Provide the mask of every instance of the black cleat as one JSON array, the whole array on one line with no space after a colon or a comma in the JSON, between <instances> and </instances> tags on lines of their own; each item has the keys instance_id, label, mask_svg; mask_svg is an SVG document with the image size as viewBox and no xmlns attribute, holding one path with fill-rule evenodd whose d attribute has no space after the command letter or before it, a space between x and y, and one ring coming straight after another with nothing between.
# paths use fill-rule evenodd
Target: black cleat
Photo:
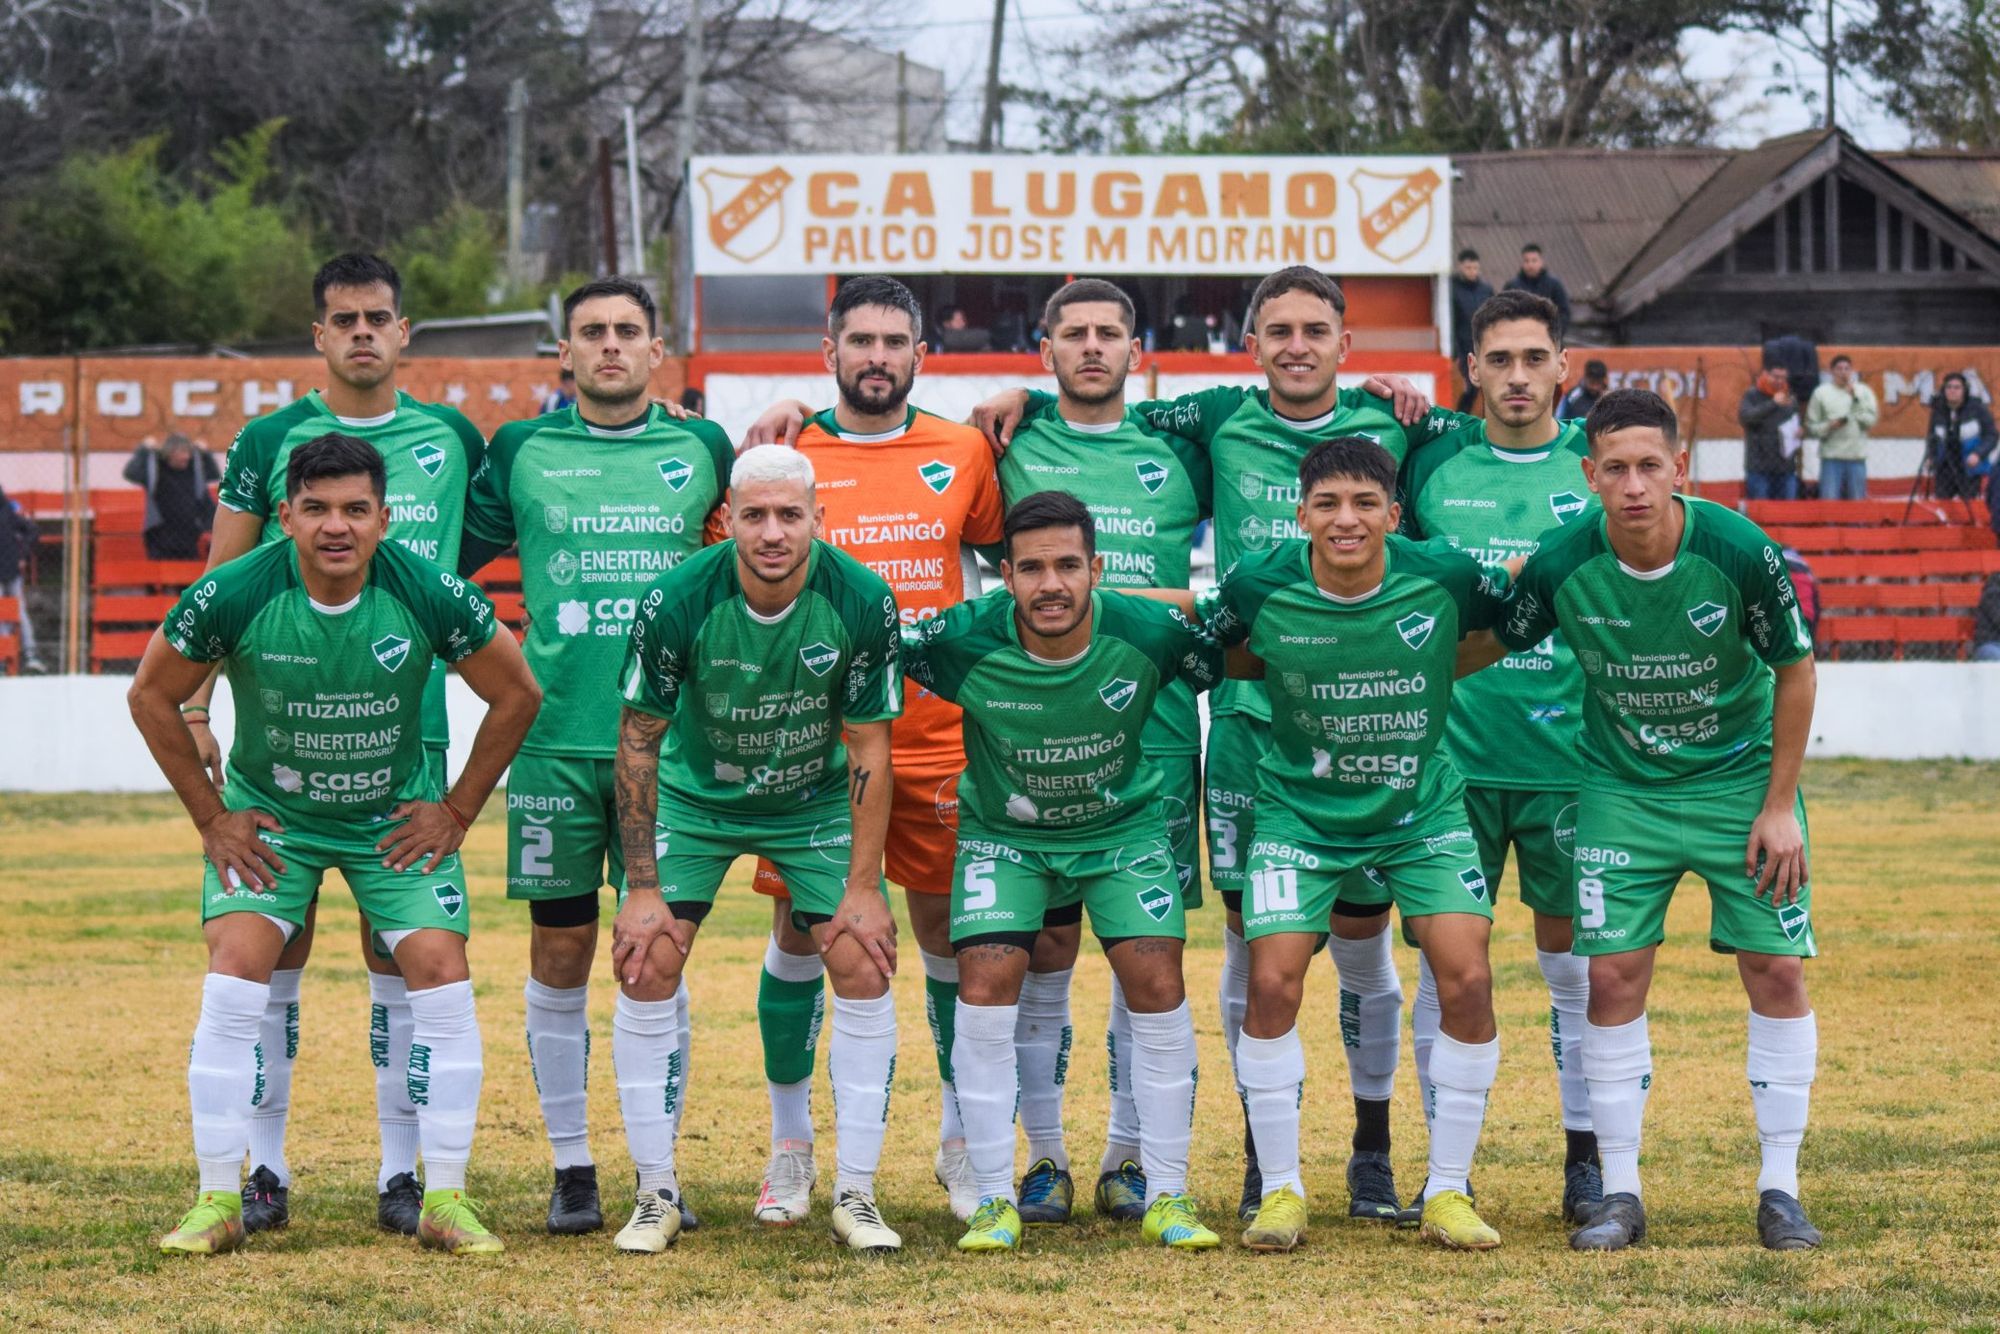
<instances>
[{"instance_id":1,"label":"black cleat","mask_svg":"<svg viewBox=\"0 0 2000 1334\"><path fill-rule=\"evenodd\" d=\"M1627 1192L1617 1192L1604 1197L1589 1223L1573 1232L1569 1242L1572 1249L1582 1251L1611 1251L1622 1250L1643 1240L1646 1233L1646 1219L1643 1204L1638 1196Z\"/></svg>"},{"instance_id":2,"label":"black cleat","mask_svg":"<svg viewBox=\"0 0 2000 1334\"><path fill-rule=\"evenodd\" d=\"M1401 1210L1388 1154L1366 1150L1353 1152L1347 1164L1346 1175L1350 1196L1349 1217L1384 1222L1398 1222Z\"/></svg>"},{"instance_id":3,"label":"black cleat","mask_svg":"<svg viewBox=\"0 0 2000 1334\"><path fill-rule=\"evenodd\" d=\"M1603 1201L1603 1185L1601 1171L1598 1164L1586 1161L1568 1163L1564 1169L1565 1182L1561 1204L1561 1214L1563 1221L1581 1226L1588 1225Z\"/></svg>"},{"instance_id":4,"label":"black cleat","mask_svg":"<svg viewBox=\"0 0 2000 1334\"><path fill-rule=\"evenodd\" d=\"M700 1226L700 1221L683 1196L676 1201L681 1219L681 1232L695 1232Z\"/></svg>"},{"instance_id":5,"label":"black cleat","mask_svg":"<svg viewBox=\"0 0 2000 1334\"><path fill-rule=\"evenodd\" d=\"M1767 1250L1815 1250L1822 1242L1822 1233L1808 1221L1799 1200L1781 1190L1771 1189L1760 1193L1757 1223L1761 1243Z\"/></svg>"},{"instance_id":6,"label":"black cleat","mask_svg":"<svg viewBox=\"0 0 2000 1334\"><path fill-rule=\"evenodd\" d=\"M409 1173L398 1173L390 1178L387 1187L378 1194L378 1226L383 1230L409 1236L416 1235L423 1206L423 1186Z\"/></svg>"},{"instance_id":7,"label":"black cleat","mask_svg":"<svg viewBox=\"0 0 2000 1334\"><path fill-rule=\"evenodd\" d=\"M1244 1140L1245 1167L1241 1194L1239 1201L1239 1220L1246 1223L1253 1221L1262 1205L1263 1195L1263 1180L1257 1156L1254 1138L1248 1122L1246 1109Z\"/></svg>"},{"instance_id":8,"label":"black cleat","mask_svg":"<svg viewBox=\"0 0 2000 1334\"><path fill-rule=\"evenodd\" d=\"M242 1220L246 1234L281 1229L289 1222L288 1187L280 1184L274 1172L266 1166L259 1165L241 1188Z\"/></svg>"},{"instance_id":9,"label":"black cleat","mask_svg":"<svg viewBox=\"0 0 2000 1334\"><path fill-rule=\"evenodd\" d=\"M604 1227L595 1164L587 1164L568 1168L556 1168L547 1217L546 1230L552 1235L578 1235L598 1231Z\"/></svg>"}]
</instances>

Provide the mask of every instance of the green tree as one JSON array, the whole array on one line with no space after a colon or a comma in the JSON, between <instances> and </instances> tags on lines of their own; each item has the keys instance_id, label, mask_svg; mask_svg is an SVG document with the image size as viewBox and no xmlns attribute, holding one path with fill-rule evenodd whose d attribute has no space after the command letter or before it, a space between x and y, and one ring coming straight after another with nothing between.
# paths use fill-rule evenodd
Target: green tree
<instances>
[{"instance_id":1,"label":"green tree","mask_svg":"<svg viewBox=\"0 0 2000 1334\"><path fill-rule=\"evenodd\" d=\"M1840 43L1846 61L1867 71L1879 85L1885 107L1909 125L1919 145L1988 150L2000 148L2000 5L1991 0L1878 0L1872 22L1847 28Z\"/></svg>"}]
</instances>

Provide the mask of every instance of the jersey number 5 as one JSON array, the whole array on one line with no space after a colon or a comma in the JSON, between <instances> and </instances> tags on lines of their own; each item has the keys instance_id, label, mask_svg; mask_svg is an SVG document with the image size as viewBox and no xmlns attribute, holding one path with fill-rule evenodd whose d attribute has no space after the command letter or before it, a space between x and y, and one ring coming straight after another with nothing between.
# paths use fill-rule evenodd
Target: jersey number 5
<instances>
[{"instance_id":1,"label":"jersey number 5","mask_svg":"<svg viewBox=\"0 0 2000 1334\"><path fill-rule=\"evenodd\" d=\"M960 907L960 911L976 911L991 908L997 900L997 885L991 877L997 862L993 859L984 859L966 864L963 880L964 899Z\"/></svg>"}]
</instances>

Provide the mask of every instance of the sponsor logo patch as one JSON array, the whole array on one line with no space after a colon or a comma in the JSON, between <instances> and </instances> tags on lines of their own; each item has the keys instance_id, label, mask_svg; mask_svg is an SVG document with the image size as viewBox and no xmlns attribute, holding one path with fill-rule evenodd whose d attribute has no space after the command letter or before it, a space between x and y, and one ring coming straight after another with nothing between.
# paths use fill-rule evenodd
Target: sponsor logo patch
<instances>
[{"instance_id":1,"label":"sponsor logo patch","mask_svg":"<svg viewBox=\"0 0 2000 1334\"><path fill-rule=\"evenodd\" d=\"M587 632L589 623L588 607L584 601L577 599L571 599L560 602L557 612L557 626L559 633L565 636L581 635Z\"/></svg>"},{"instance_id":2,"label":"sponsor logo patch","mask_svg":"<svg viewBox=\"0 0 2000 1334\"><path fill-rule=\"evenodd\" d=\"M568 532L569 522L569 512L567 506L553 505L544 505L544 521L546 529L553 534L562 534Z\"/></svg>"}]
</instances>

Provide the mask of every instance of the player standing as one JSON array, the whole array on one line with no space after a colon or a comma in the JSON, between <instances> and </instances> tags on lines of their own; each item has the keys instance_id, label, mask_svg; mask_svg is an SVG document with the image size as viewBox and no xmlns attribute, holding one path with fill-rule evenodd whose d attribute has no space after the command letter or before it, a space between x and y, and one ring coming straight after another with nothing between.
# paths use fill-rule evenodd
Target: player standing
<instances>
[{"instance_id":1,"label":"player standing","mask_svg":"<svg viewBox=\"0 0 2000 1334\"><path fill-rule=\"evenodd\" d=\"M1807 1250L1821 1240L1800 1206L1797 1170L1817 1058L1817 1027L1805 987L1804 960L1815 955L1804 804L1798 784L1816 694L1812 647L1780 549L1755 524L1730 509L1676 494L1688 470L1672 406L1646 390L1619 390L1600 398L1587 420L1586 479L1603 504L1602 518L1550 533L1523 571L1494 649L1528 650L1559 628L1581 664L1585 682L1582 783L1575 835L1575 951L1589 958L1589 1010L1582 1048L1591 1114L1603 1159L1604 1203L1570 1239L1576 1249L1619 1250L1644 1238L1646 1227L1638 1167L1643 1112L1653 1073L1645 1004L1668 905L1682 874L1698 874L1709 884L1712 948L1733 954L1749 1000L1747 1074L1762 1153L1757 1224L1763 1246Z\"/></svg>"},{"instance_id":2,"label":"player standing","mask_svg":"<svg viewBox=\"0 0 2000 1334\"><path fill-rule=\"evenodd\" d=\"M1580 1053L1588 994L1588 960L1571 952L1572 860L1582 696L1582 673L1559 633L1459 684L1452 699L1444 748L1466 781L1465 803L1487 883L1497 890L1512 845L1523 900L1532 910L1537 962L1550 994L1550 1029L1566 1143L1561 1212L1565 1221L1584 1222L1603 1195ZM1553 413L1567 367L1554 303L1513 289L1485 301L1472 315L1468 379L1484 400L1485 421L1470 423L1415 451L1404 470L1404 531L1418 538L1441 537L1492 569L1533 553L1545 532L1563 525L1596 520L1596 499L1583 482L1579 459L1587 452L1581 422L1558 422ZM1418 1081L1429 1106L1426 1077L1439 1019L1436 981L1422 957L1412 1023ZM1403 1218L1413 1226L1422 1213L1419 1198Z\"/></svg>"},{"instance_id":3,"label":"player standing","mask_svg":"<svg viewBox=\"0 0 2000 1334\"><path fill-rule=\"evenodd\" d=\"M895 966L895 929L880 875L892 801L890 722L901 709L897 606L887 584L852 558L811 536L821 521L810 458L799 451L765 446L748 450L734 462L726 521L731 537L674 568L646 593L627 648L616 784L627 883L613 935L622 1004L637 1022L616 1050L620 1095L639 1173L639 1206L618 1241L622 1249L664 1251L679 1231L673 1136L666 1130L681 1093L675 995L697 931L735 857L762 854L786 880L793 922L824 958L835 992L829 1071L834 1091L837 1162L832 1227L836 1240L861 1252L897 1251L902 1240L882 1222L873 1195L895 1066L896 1018L888 985Z\"/></svg>"},{"instance_id":4,"label":"player standing","mask_svg":"<svg viewBox=\"0 0 2000 1334\"><path fill-rule=\"evenodd\" d=\"M280 520L287 537L217 569L185 593L149 644L130 693L132 715L202 836L206 864L201 898L210 965L188 1065L201 1196L160 1248L168 1252L212 1254L242 1246L245 1236L239 1181L261 1067L259 1033L274 969L288 939L300 932L325 872L338 869L408 981L414 1033L403 1076L417 1116L426 1179L417 1233L422 1243L456 1253L500 1251L463 1190L483 1073L479 1031L465 953L469 901L457 849L535 716L540 694L510 635L496 634L492 607L475 587L384 539L389 526L384 465L374 445L332 432L290 450ZM464 771L447 795L435 784L417 723L433 657L457 664L465 681L489 706ZM218 661L240 705L224 790L213 788L176 709L205 682Z\"/></svg>"},{"instance_id":5,"label":"player standing","mask_svg":"<svg viewBox=\"0 0 2000 1334\"><path fill-rule=\"evenodd\" d=\"M210 571L283 534L279 516L290 453L301 444L334 430L367 441L385 461L390 539L450 571L457 565L467 481L481 462L484 442L476 428L452 406L420 403L395 386L396 367L408 340L408 321L400 312L400 278L392 265L372 254L335 256L313 277L314 343L326 361L327 382L289 405L245 424L227 453L208 561ZM361 946L371 994L369 1049L376 1073L376 1096L382 1151L378 1174L378 1224L408 1235L416 1230L423 1192L415 1175L419 1145L417 1109L408 1099L405 1075L413 1022L405 982L364 917ZM291 1085L300 1032L300 981L315 935L316 899L307 906L304 928L292 938L270 979L270 1003L259 1033L265 1060L264 1083L250 1122L250 1175L244 1186L244 1224L252 1232L286 1225L291 1174L285 1151ZM433 663L422 706L422 743L434 782L443 791L448 734L444 665ZM198 749L220 785L224 779L218 744L207 726L207 686L185 713Z\"/></svg>"},{"instance_id":6,"label":"player standing","mask_svg":"<svg viewBox=\"0 0 2000 1334\"><path fill-rule=\"evenodd\" d=\"M641 284L611 277L582 285L565 297L561 364L575 375L577 402L563 410L501 427L473 481L467 509L464 570L470 572L518 541L529 627L525 653L549 700L510 772L508 788L508 897L528 900L532 925L525 1014L531 1065L556 1168L546 1226L552 1234L586 1233L603 1226L587 1127L588 983L597 945L600 884L623 876L613 787L618 705L608 686L617 679L631 622L647 586L701 548L706 521L722 500L733 451L719 427L702 419L677 420L649 401L649 376L665 357L653 298ZM613 1014L614 1052L637 1020L622 995ZM687 990L677 992L682 1067L687 1063ZM683 1225L695 1225L683 1204Z\"/></svg>"}]
</instances>

